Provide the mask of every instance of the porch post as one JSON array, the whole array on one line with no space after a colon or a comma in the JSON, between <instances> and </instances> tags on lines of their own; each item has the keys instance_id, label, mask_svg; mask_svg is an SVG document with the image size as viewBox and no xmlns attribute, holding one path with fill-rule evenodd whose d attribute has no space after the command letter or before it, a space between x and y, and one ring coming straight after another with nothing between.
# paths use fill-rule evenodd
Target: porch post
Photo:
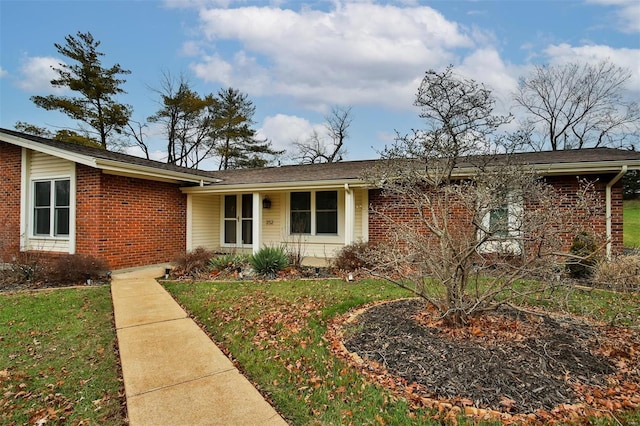
<instances>
[{"instance_id":1,"label":"porch post","mask_svg":"<svg viewBox=\"0 0 640 426\"><path fill-rule=\"evenodd\" d=\"M252 251L254 254L258 252L262 245L261 231L262 225L262 204L261 197L259 192L255 192L251 195L253 195L252 207L253 207L252 222L252 232L253 236Z\"/></svg>"},{"instance_id":2,"label":"porch post","mask_svg":"<svg viewBox=\"0 0 640 426\"><path fill-rule=\"evenodd\" d=\"M345 241L345 245L353 244L355 237L355 204L354 193L352 189L350 189L348 184L345 184Z\"/></svg>"}]
</instances>

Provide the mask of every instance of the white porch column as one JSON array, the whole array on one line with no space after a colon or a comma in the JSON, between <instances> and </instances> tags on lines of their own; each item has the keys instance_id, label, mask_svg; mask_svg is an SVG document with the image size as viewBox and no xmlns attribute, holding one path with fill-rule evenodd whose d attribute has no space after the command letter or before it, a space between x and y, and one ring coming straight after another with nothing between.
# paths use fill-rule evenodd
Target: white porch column
<instances>
[{"instance_id":1,"label":"white porch column","mask_svg":"<svg viewBox=\"0 0 640 426\"><path fill-rule=\"evenodd\" d=\"M345 241L345 245L348 245L354 243L355 237L355 199L353 190L349 188L349 184L345 184Z\"/></svg>"},{"instance_id":2,"label":"white porch column","mask_svg":"<svg viewBox=\"0 0 640 426\"><path fill-rule=\"evenodd\" d=\"M262 245L262 238L261 234L262 222L262 204L261 197L259 192L254 192L252 205L253 209L252 220L252 231L253 237L252 250L254 254L258 252Z\"/></svg>"},{"instance_id":3,"label":"white porch column","mask_svg":"<svg viewBox=\"0 0 640 426\"><path fill-rule=\"evenodd\" d=\"M186 250L189 251L193 250L193 194L187 194L186 215Z\"/></svg>"}]
</instances>

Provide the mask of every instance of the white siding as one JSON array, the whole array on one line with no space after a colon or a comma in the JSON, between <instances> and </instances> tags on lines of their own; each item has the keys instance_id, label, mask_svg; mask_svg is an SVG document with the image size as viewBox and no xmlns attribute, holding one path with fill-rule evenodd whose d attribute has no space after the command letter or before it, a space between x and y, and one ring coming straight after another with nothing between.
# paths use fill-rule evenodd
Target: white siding
<instances>
[{"instance_id":1,"label":"white siding","mask_svg":"<svg viewBox=\"0 0 640 426\"><path fill-rule=\"evenodd\" d=\"M32 180L53 178L64 176L70 176L75 167L75 163L62 159L38 152L31 151L30 160L30 177Z\"/></svg>"},{"instance_id":2,"label":"white siding","mask_svg":"<svg viewBox=\"0 0 640 426\"><path fill-rule=\"evenodd\" d=\"M204 247L208 249L218 249L220 246L220 195L202 194L204 195L193 194L191 203L192 207L191 238L191 245L190 249L194 249L198 247Z\"/></svg>"},{"instance_id":3,"label":"white siding","mask_svg":"<svg viewBox=\"0 0 640 426\"><path fill-rule=\"evenodd\" d=\"M282 244L286 235L281 213L284 208L284 193L263 193L261 196L263 200L266 195L271 201L271 209L263 209L262 214L262 240L264 245L269 246L277 246Z\"/></svg>"},{"instance_id":4,"label":"white siding","mask_svg":"<svg viewBox=\"0 0 640 426\"><path fill-rule=\"evenodd\" d=\"M27 225L25 231L27 235L24 248L28 250L36 250L58 252L74 253L75 249L73 241L75 241L75 162L62 159L42 153L33 151L28 151L27 157L27 171L26 175L27 181L24 186L26 190L26 212L22 212L24 213ZM37 180L46 179L62 178L67 176L71 181L70 234L68 238L51 238L33 237L33 182Z\"/></svg>"}]
</instances>

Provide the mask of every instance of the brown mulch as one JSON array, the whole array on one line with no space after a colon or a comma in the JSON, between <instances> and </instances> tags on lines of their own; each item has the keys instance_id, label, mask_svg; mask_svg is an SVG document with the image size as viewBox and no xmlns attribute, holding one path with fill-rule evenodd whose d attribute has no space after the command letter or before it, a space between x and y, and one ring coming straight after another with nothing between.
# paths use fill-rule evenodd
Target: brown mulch
<instances>
[{"instance_id":1,"label":"brown mulch","mask_svg":"<svg viewBox=\"0 0 640 426\"><path fill-rule=\"evenodd\" d=\"M543 313L517 311L507 308L472 321L467 328L451 329L433 320L434 316L421 300L409 299L376 305L366 310L342 328L344 347L376 372L372 377L397 377L404 385L404 391L415 401L446 401L444 406L475 407L491 412L508 413L510 419L519 416L540 421L552 419L570 419L576 416L611 414L617 410L634 409L640 406L640 336L631 330L591 324L576 318L555 316ZM476 414L473 408L458 411ZM386 380L386 384L399 382Z\"/></svg>"}]
</instances>

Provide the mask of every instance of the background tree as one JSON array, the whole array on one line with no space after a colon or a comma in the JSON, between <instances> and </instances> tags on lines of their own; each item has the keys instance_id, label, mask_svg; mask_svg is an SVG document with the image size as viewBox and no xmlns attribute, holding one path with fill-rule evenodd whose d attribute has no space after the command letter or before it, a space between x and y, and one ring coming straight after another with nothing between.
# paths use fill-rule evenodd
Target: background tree
<instances>
[{"instance_id":1,"label":"background tree","mask_svg":"<svg viewBox=\"0 0 640 426\"><path fill-rule=\"evenodd\" d=\"M327 134L326 138L322 136L315 129L312 134L306 141L302 142L295 141L293 144L296 150L293 158L301 164L328 163L338 162L343 160L347 153L344 144L348 136L348 131L352 122L351 107L343 108L337 107L333 107L329 115L325 116L325 122L324 127Z\"/></svg>"},{"instance_id":2,"label":"background tree","mask_svg":"<svg viewBox=\"0 0 640 426\"><path fill-rule=\"evenodd\" d=\"M573 63L565 65L555 65L537 66L531 75L520 79L515 101L528 115L523 127L530 136L528 143L535 150L551 149L556 150L606 146L629 146L637 142L640 123L640 110L636 101L625 98L625 86L631 78L631 72L604 60L597 65Z\"/></svg>"},{"instance_id":3,"label":"background tree","mask_svg":"<svg viewBox=\"0 0 640 426\"><path fill-rule=\"evenodd\" d=\"M414 292L436 309L442 319L450 325L463 325L473 316L494 309L521 295L514 283L528 273L547 278L558 268L558 256L564 245L558 231L567 231L576 214L588 212L582 203L571 202L577 209L559 207L567 196L559 194L531 171L513 163L511 153L515 147L495 135L501 126L512 118L493 114L494 101L489 91L473 81L457 76L450 67L443 72L428 71L420 85L415 103L420 109L427 128L398 138L395 144L383 153L383 163L365 177L371 185L380 189L379 197L389 198L370 214L387 223L387 240L368 250L367 262L375 266L372 272ZM540 292L547 285L531 286L530 291ZM585 191L584 204L589 200Z\"/></svg>"},{"instance_id":4,"label":"background tree","mask_svg":"<svg viewBox=\"0 0 640 426\"><path fill-rule=\"evenodd\" d=\"M102 148L101 144L97 141L93 139L87 134L81 134L72 130L64 129L59 130L54 133L46 128L19 121L14 125L15 129L21 132L33 135L56 140L97 148Z\"/></svg>"},{"instance_id":5,"label":"background tree","mask_svg":"<svg viewBox=\"0 0 640 426\"><path fill-rule=\"evenodd\" d=\"M212 115L216 153L219 158L219 170L225 170L230 169L263 167L268 164L267 155L277 155L283 152L274 150L268 140L257 140L255 130L250 126L254 124L252 120L255 111L255 107L245 94L236 89L230 88L219 91L210 110Z\"/></svg>"},{"instance_id":6,"label":"background tree","mask_svg":"<svg viewBox=\"0 0 640 426\"><path fill-rule=\"evenodd\" d=\"M30 99L38 106L48 110L58 110L72 118L88 125L96 135L101 146L106 149L109 138L113 133L120 133L127 124L131 113L131 108L126 105L116 102L115 98L117 94L125 93L121 86L126 81L117 77L131 72L116 64L109 68L103 68L100 58L105 55L97 50L100 44L89 32L85 33L78 32L76 36L69 35L65 37L66 45L54 44L59 54L76 62L72 64L60 63L60 68L52 68L58 73L58 78L50 81L53 86L67 88L80 96L74 97L50 95L46 96L34 96Z\"/></svg>"},{"instance_id":7,"label":"background tree","mask_svg":"<svg viewBox=\"0 0 640 426\"><path fill-rule=\"evenodd\" d=\"M158 91L161 96L160 109L148 119L151 123L162 123L167 141L167 162L173 164L186 167L198 167L201 161L211 155L213 149L212 142L212 132L213 134L211 109L215 103L212 95L202 97L193 90L183 75L176 79L166 72L163 76L162 87Z\"/></svg>"}]
</instances>

